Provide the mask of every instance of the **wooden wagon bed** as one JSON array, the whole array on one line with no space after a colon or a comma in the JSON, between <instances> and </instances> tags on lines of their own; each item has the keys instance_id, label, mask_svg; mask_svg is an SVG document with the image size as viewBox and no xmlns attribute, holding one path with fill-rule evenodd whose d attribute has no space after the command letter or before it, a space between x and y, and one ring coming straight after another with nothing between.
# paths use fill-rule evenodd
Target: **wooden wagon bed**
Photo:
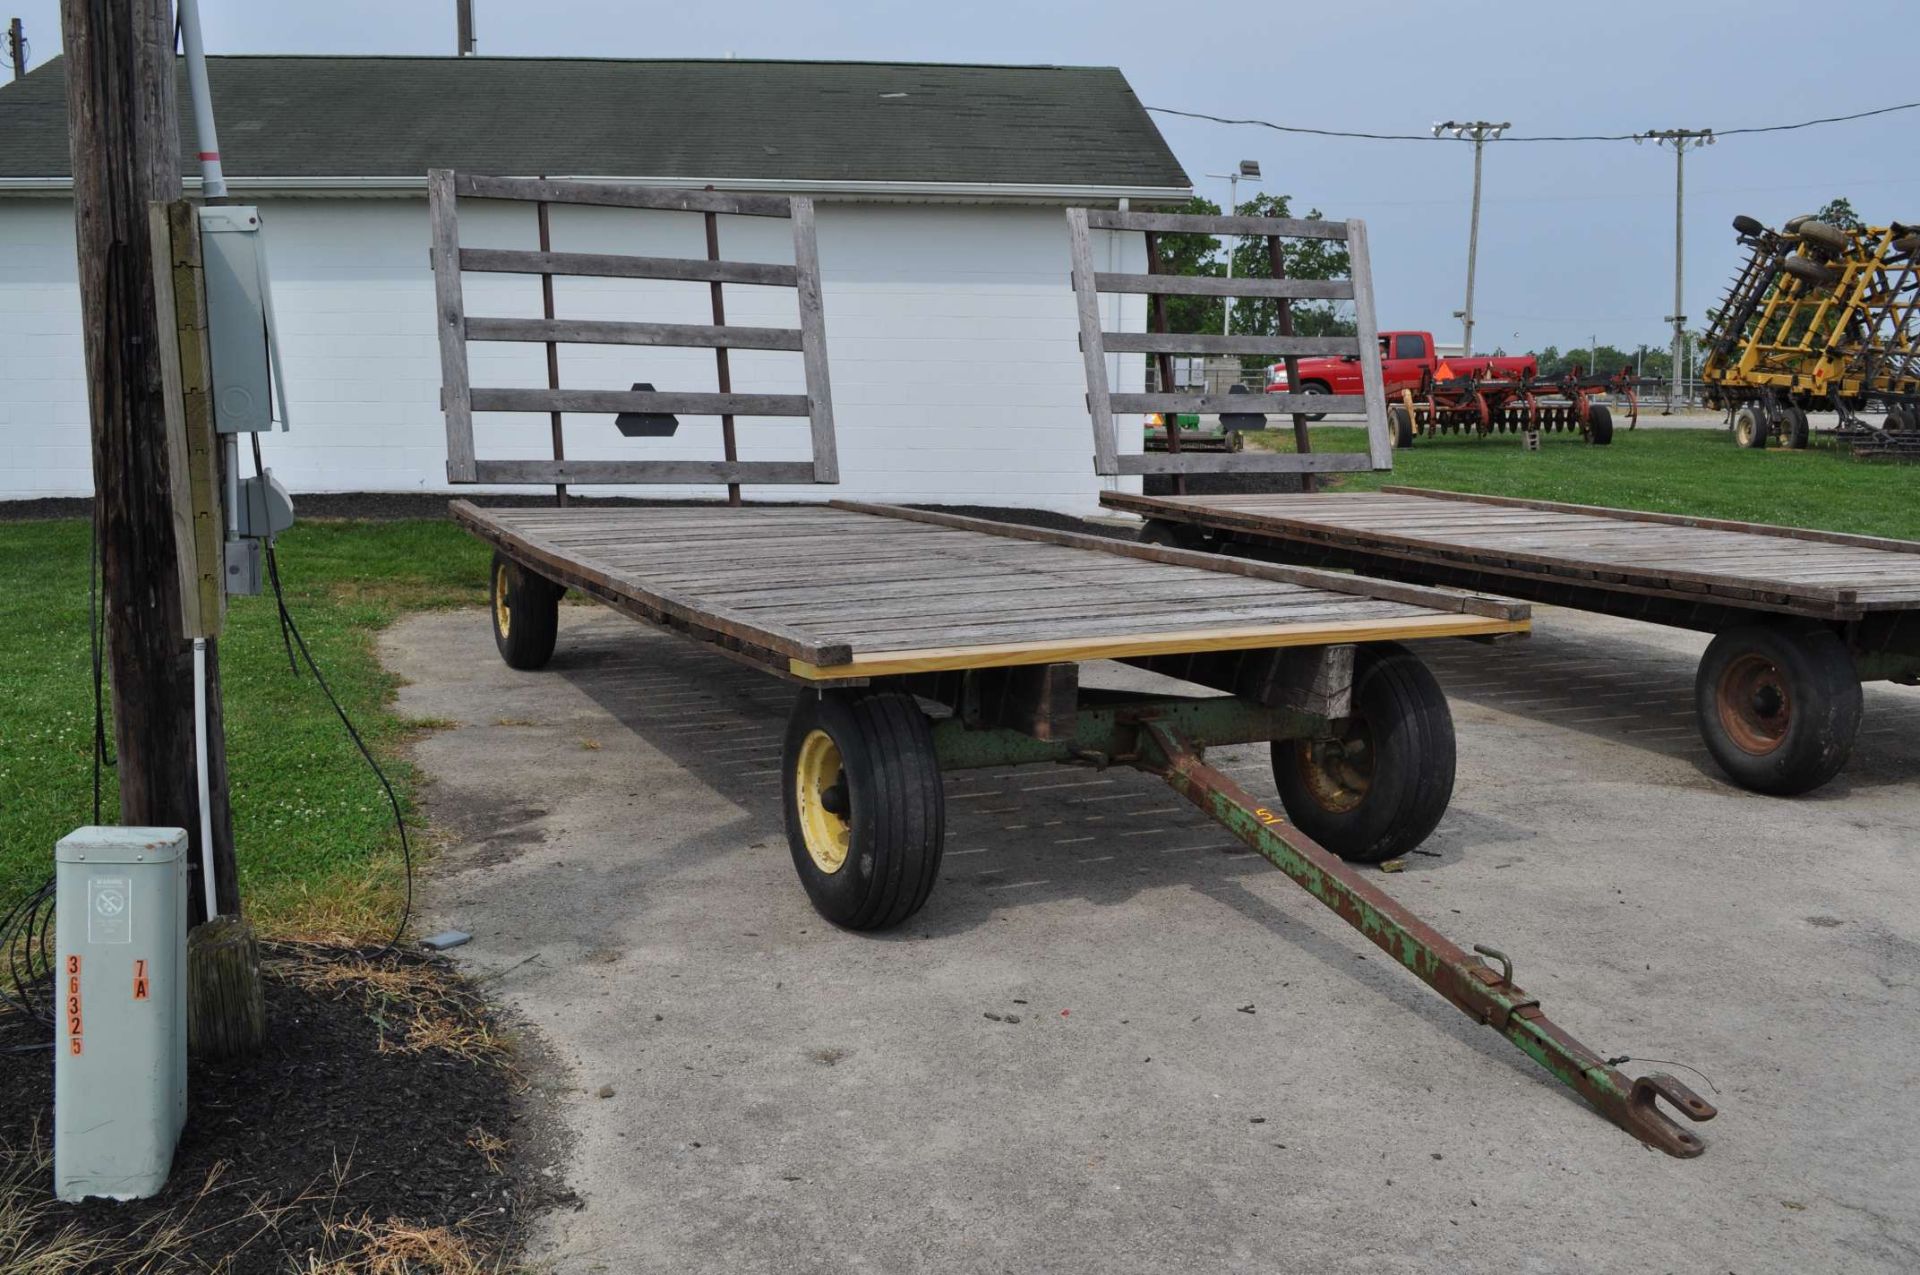
<instances>
[{"instance_id":1,"label":"wooden wagon bed","mask_svg":"<svg viewBox=\"0 0 1920 1275\"><path fill-rule=\"evenodd\" d=\"M1529 627L1525 605L1429 589L904 508L836 503L825 507L484 509L456 500L451 512L462 525L538 572L626 613L675 627L782 675L810 681L845 681L900 674L1165 654L1517 632Z\"/></svg>"},{"instance_id":2,"label":"wooden wagon bed","mask_svg":"<svg viewBox=\"0 0 1920 1275\"><path fill-rule=\"evenodd\" d=\"M1736 522L1388 486L1379 493L1284 494L1147 497L1108 493L1102 503L1144 516L1296 546L1306 560L1320 560L1412 578L1513 592L1539 600L1562 600L1548 589L1605 591L1845 621L1875 613L1920 610L1920 543Z\"/></svg>"}]
</instances>

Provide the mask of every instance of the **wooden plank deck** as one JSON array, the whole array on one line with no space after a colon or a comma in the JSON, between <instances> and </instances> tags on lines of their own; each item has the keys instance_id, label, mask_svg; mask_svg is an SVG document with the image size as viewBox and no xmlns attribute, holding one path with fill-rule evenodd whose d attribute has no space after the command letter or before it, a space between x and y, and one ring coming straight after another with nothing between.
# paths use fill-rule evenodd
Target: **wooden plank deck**
<instances>
[{"instance_id":1,"label":"wooden plank deck","mask_svg":"<svg viewBox=\"0 0 1920 1275\"><path fill-rule=\"evenodd\" d=\"M1108 493L1102 502L1112 508L1257 536L1334 547L1387 561L1449 563L1513 577L1533 577L1599 588L1708 599L1836 619L1858 618L1872 612L1920 608L1920 543L1679 516L1389 487L1379 493L1346 493L1145 497Z\"/></svg>"},{"instance_id":2,"label":"wooden plank deck","mask_svg":"<svg viewBox=\"0 0 1920 1275\"><path fill-rule=\"evenodd\" d=\"M779 673L808 680L848 680L896 674L1162 654L1526 631L1529 613L1523 604L1178 550L883 506L485 509L457 500L451 510L459 523L530 567L630 614L669 625Z\"/></svg>"}]
</instances>

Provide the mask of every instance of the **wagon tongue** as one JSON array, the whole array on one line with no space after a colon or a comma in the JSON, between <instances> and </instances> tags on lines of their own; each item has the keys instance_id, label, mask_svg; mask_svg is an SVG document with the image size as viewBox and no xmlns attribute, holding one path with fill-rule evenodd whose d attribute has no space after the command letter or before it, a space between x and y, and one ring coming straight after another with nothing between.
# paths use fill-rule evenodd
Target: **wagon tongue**
<instances>
[{"instance_id":1,"label":"wagon tongue","mask_svg":"<svg viewBox=\"0 0 1920 1275\"><path fill-rule=\"evenodd\" d=\"M1453 943L1340 860L1202 760L1199 749L1163 723L1144 722L1141 731L1141 764L1161 775L1177 791L1214 818L1468 1016L1496 1030L1561 1081L1585 1097L1603 1116L1646 1144L1681 1159L1701 1155L1706 1143L1668 1116L1656 1101L1662 1098L1695 1123L1713 1118L1717 1109L1667 1074L1630 1078L1548 1019L1536 1000L1512 982L1510 961L1493 948L1474 949L1500 963L1497 971Z\"/></svg>"}]
</instances>

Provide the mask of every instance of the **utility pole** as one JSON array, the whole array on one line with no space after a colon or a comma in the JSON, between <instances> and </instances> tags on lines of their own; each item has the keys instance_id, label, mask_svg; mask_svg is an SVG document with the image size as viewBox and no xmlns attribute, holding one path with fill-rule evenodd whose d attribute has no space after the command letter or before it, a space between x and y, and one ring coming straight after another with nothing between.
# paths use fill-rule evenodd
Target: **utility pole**
<instances>
[{"instance_id":1,"label":"utility pole","mask_svg":"<svg viewBox=\"0 0 1920 1275\"><path fill-rule=\"evenodd\" d=\"M10 20L8 31L8 41L14 81L18 81L23 78L26 72L27 45L24 37L22 19L15 17Z\"/></svg>"},{"instance_id":2,"label":"utility pole","mask_svg":"<svg viewBox=\"0 0 1920 1275\"><path fill-rule=\"evenodd\" d=\"M1227 174L1207 174L1212 178L1229 180L1230 186L1230 199L1225 215L1232 216L1237 215L1237 184L1242 178L1258 183L1261 177L1260 164L1254 160L1241 160L1235 172ZM1230 335L1230 329L1233 297L1224 297L1223 302L1223 335ZM1238 237L1234 236L1227 244L1226 277L1230 280L1233 276L1234 250Z\"/></svg>"},{"instance_id":3,"label":"utility pole","mask_svg":"<svg viewBox=\"0 0 1920 1275\"><path fill-rule=\"evenodd\" d=\"M463 57L474 56L476 51L476 39L474 21L473 0L456 0L457 18L457 55Z\"/></svg>"},{"instance_id":4,"label":"utility pole","mask_svg":"<svg viewBox=\"0 0 1920 1275\"><path fill-rule=\"evenodd\" d=\"M1433 125L1433 136L1438 138L1449 132L1457 139L1471 138L1474 145L1474 166L1466 292L1464 309L1454 315L1463 322L1462 354L1468 357L1473 353L1473 303L1477 253L1478 226L1480 211L1484 143L1490 139L1496 140L1512 125L1508 122L1494 123L1486 121L1457 122L1448 121Z\"/></svg>"},{"instance_id":5,"label":"utility pole","mask_svg":"<svg viewBox=\"0 0 1920 1275\"><path fill-rule=\"evenodd\" d=\"M1675 264L1673 313L1666 318L1673 325L1671 380L1666 414L1671 415L1682 396L1683 354L1685 322L1683 291L1684 230L1684 158L1688 148L1714 144L1715 138L1712 129L1651 130L1635 136L1636 143L1647 141L1673 146L1676 158L1675 230Z\"/></svg>"},{"instance_id":6,"label":"utility pole","mask_svg":"<svg viewBox=\"0 0 1920 1275\"><path fill-rule=\"evenodd\" d=\"M182 193L175 98L174 21L169 0L61 0L79 281L91 416L94 510L102 566L122 823L186 828L192 841L192 916L203 922L201 805L197 782L194 647L184 635L171 469L186 458L169 456L155 280L172 263L155 260L149 230L149 203L178 200ZM217 905L222 914L239 912L216 642L205 642L208 803Z\"/></svg>"}]
</instances>

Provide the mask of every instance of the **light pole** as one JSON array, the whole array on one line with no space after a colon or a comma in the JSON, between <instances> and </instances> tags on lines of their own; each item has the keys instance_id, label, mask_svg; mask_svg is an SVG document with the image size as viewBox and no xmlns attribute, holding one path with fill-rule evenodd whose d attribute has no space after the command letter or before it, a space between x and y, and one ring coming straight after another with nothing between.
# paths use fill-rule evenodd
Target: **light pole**
<instances>
[{"instance_id":1,"label":"light pole","mask_svg":"<svg viewBox=\"0 0 1920 1275\"><path fill-rule=\"evenodd\" d=\"M1206 174L1212 178L1229 180L1230 186L1230 198L1227 216L1237 215L1237 183L1243 178L1256 183L1261 179L1261 170L1257 160L1241 160L1235 172L1227 174ZM1223 335L1229 335L1233 297L1224 297ZM1230 280L1233 276L1233 242L1237 242L1237 235L1227 248L1226 277Z\"/></svg>"},{"instance_id":2,"label":"light pole","mask_svg":"<svg viewBox=\"0 0 1920 1275\"><path fill-rule=\"evenodd\" d=\"M1675 265L1673 313L1666 318L1673 326L1669 401L1666 414L1671 414L1682 395L1684 329L1686 321L1683 299L1684 219L1684 156L1689 147L1714 144L1715 138L1712 129L1651 130L1635 136L1636 144L1649 140L1674 146L1676 158L1675 233Z\"/></svg>"},{"instance_id":3,"label":"light pole","mask_svg":"<svg viewBox=\"0 0 1920 1275\"><path fill-rule=\"evenodd\" d=\"M1483 121L1460 122L1448 121L1433 125L1433 136L1438 138L1449 132L1457 139L1471 138L1474 144L1474 170L1465 307L1454 315L1463 321L1463 355L1472 356L1473 300L1477 252L1478 226L1481 198L1483 149L1486 139L1496 140L1511 126L1509 122L1494 123Z\"/></svg>"}]
</instances>

